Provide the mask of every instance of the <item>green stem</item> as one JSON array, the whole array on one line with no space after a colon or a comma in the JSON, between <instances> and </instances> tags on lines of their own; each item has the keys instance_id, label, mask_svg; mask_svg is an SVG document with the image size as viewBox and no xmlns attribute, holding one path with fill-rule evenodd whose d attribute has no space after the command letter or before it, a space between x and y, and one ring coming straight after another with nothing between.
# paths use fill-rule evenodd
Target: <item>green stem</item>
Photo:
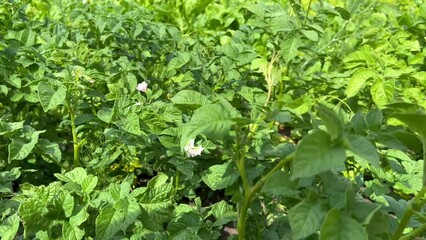
<instances>
[{"instance_id":1,"label":"green stem","mask_svg":"<svg viewBox=\"0 0 426 240\"><path fill-rule=\"evenodd\" d=\"M420 227L413 231L411 233L400 238L400 240L409 240L413 239L417 236L418 236L424 232L426 231L426 223L420 226Z\"/></svg>"},{"instance_id":2,"label":"green stem","mask_svg":"<svg viewBox=\"0 0 426 240\"><path fill-rule=\"evenodd\" d=\"M422 141L423 153L423 162L424 160L423 169L423 188L425 188L426 186L426 139L423 135L422 137Z\"/></svg>"},{"instance_id":3,"label":"green stem","mask_svg":"<svg viewBox=\"0 0 426 240\"><path fill-rule=\"evenodd\" d=\"M280 170L289 162L294 159L295 153L295 152L292 153L287 156L287 157L282 160L272 169L255 184L253 188L252 186L251 193L253 194L258 193L256 192L260 191L264 184L266 182L272 177L274 173Z\"/></svg>"},{"instance_id":4,"label":"green stem","mask_svg":"<svg viewBox=\"0 0 426 240\"><path fill-rule=\"evenodd\" d=\"M75 119L75 113L71 108L70 104L68 104L70 119L71 123L71 127L73 142L74 164L74 168L79 166L79 149L80 145L78 142L77 132L76 128Z\"/></svg>"},{"instance_id":5,"label":"green stem","mask_svg":"<svg viewBox=\"0 0 426 240\"><path fill-rule=\"evenodd\" d=\"M249 188L248 191L244 191L244 198L242 207L239 212L239 218L237 227L238 233L238 239L241 240L245 239L246 222L247 218L248 209L252 200L256 193L260 191L266 181L268 181L271 176L276 172L283 168L284 165L291 161L294 157L294 152L292 153L282 160L272 169L264 176L252 187Z\"/></svg>"},{"instance_id":6,"label":"green stem","mask_svg":"<svg viewBox=\"0 0 426 240\"><path fill-rule=\"evenodd\" d=\"M303 25L305 25L308 17L311 6L312 0L310 0L308 4L308 6L305 17Z\"/></svg>"}]
</instances>

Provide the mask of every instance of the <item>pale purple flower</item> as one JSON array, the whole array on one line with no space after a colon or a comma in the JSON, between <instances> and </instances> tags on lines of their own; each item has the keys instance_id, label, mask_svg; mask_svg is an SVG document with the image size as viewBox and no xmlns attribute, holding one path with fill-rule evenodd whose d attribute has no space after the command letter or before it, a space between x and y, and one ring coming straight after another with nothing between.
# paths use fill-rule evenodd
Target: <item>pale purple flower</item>
<instances>
[{"instance_id":1,"label":"pale purple flower","mask_svg":"<svg viewBox=\"0 0 426 240\"><path fill-rule=\"evenodd\" d=\"M144 82L138 84L136 88L138 91L145 92L147 91L148 84L144 81Z\"/></svg>"},{"instance_id":2,"label":"pale purple flower","mask_svg":"<svg viewBox=\"0 0 426 240\"><path fill-rule=\"evenodd\" d=\"M200 153L205 149L201 146L194 146L194 143L195 139L191 139L184 148L186 152L188 157L194 157L202 154Z\"/></svg>"}]
</instances>

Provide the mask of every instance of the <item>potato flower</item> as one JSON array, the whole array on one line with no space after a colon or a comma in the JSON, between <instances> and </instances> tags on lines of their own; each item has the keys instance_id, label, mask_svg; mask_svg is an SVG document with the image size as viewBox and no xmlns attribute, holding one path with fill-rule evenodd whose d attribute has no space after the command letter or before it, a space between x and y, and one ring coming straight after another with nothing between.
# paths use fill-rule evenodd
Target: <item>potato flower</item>
<instances>
[{"instance_id":1,"label":"potato flower","mask_svg":"<svg viewBox=\"0 0 426 240\"><path fill-rule=\"evenodd\" d=\"M142 92L146 92L148 85L145 81L143 82L138 84L136 88L138 91Z\"/></svg>"},{"instance_id":2,"label":"potato flower","mask_svg":"<svg viewBox=\"0 0 426 240\"><path fill-rule=\"evenodd\" d=\"M194 157L202 154L200 153L205 149L201 146L194 146L194 143L195 139L191 139L184 148L186 152L188 157Z\"/></svg>"}]
</instances>

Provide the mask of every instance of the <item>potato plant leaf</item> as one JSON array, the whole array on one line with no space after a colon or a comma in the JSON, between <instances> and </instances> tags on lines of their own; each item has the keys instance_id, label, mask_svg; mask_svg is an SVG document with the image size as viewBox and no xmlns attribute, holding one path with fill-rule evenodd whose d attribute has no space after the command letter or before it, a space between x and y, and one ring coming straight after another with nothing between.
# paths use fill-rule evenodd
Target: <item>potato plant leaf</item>
<instances>
[{"instance_id":1,"label":"potato plant leaf","mask_svg":"<svg viewBox=\"0 0 426 240\"><path fill-rule=\"evenodd\" d=\"M359 136L349 135L347 138L349 142L349 150L351 151L358 156L366 160L372 165L379 168L380 158L375 146L369 141L363 137Z\"/></svg>"},{"instance_id":2,"label":"potato plant leaf","mask_svg":"<svg viewBox=\"0 0 426 240\"><path fill-rule=\"evenodd\" d=\"M1 222L0 227L0 235L1 239L6 240L11 240L15 239L17 233L19 228L20 222L20 218L18 214L16 213L12 215L8 217L7 217Z\"/></svg>"},{"instance_id":3,"label":"potato plant leaf","mask_svg":"<svg viewBox=\"0 0 426 240\"><path fill-rule=\"evenodd\" d=\"M317 105L316 108L318 112L318 115L324 123L330 136L332 141L334 141L342 139L344 132L344 126L343 121L339 115L338 115L332 110L323 105Z\"/></svg>"},{"instance_id":4,"label":"potato plant leaf","mask_svg":"<svg viewBox=\"0 0 426 240\"><path fill-rule=\"evenodd\" d=\"M377 73L373 70L368 68L361 68L355 72L349 80L348 84L345 90L347 97L352 97L356 96L363 87L365 85L366 81L372 78L376 78Z\"/></svg>"},{"instance_id":5,"label":"potato plant leaf","mask_svg":"<svg viewBox=\"0 0 426 240\"><path fill-rule=\"evenodd\" d=\"M325 132L321 130L314 130L311 134L307 135L300 143L296 151L293 167L292 179L314 176L322 172L334 169L341 169L345 166L343 164L345 160L345 148L338 146L333 146L330 136Z\"/></svg>"},{"instance_id":6,"label":"potato plant leaf","mask_svg":"<svg viewBox=\"0 0 426 240\"><path fill-rule=\"evenodd\" d=\"M332 208L327 214L321 228L320 233L320 240L336 239L337 240L344 240L351 236L351 239L363 240L367 240L368 238L367 232L363 226L355 220L349 216L341 212L337 208Z\"/></svg>"},{"instance_id":7,"label":"potato plant leaf","mask_svg":"<svg viewBox=\"0 0 426 240\"><path fill-rule=\"evenodd\" d=\"M119 231L124 220L125 214L124 216L123 209L117 208L111 205L107 205L107 206L103 208L100 212L100 213L96 219L96 238L101 239L107 240L113 238L118 231Z\"/></svg>"},{"instance_id":8,"label":"potato plant leaf","mask_svg":"<svg viewBox=\"0 0 426 240\"><path fill-rule=\"evenodd\" d=\"M371 93L373 102L378 106L381 107L389 103L394 99L395 87L395 82L390 80L386 81L381 80L377 80L371 87L370 92Z\"/></svg>"},{"instance_id":9,"label":"potato plant leaf","mask_svg":"<svg viewBox=\"0 0 426 240\"><path fill-rule=\"evenodd\" d=\"M224 106L221 104L215 103L217 104L208 104L196 110L189 123L185 127L181 140L181 146L183 149L190 139L195 138L198 134L202 134L209 138L209 139L216 140L222 139L223 137L228 136L232 126L234 122L233 122L232 118L237 117L232 110L228 106Z\"/></svg>"},{"instance_id":10,"label":"potato plant leaf","mask_svg":"<svg viewBox=\"0 0 426 240\"><path fill-rule=\"evenodd\" d=\"M307 200L304 200L289 210L289 219L292 230L294 240L295 239L303 239L311 235L320 229L322 221L325 216L325 212L322 208L320 202L316 201L315 202Z\"/></svg>"},{"instance_id":11,"label":"potato plant leaf","mask_svg":"<svg viewBox=\"0 0 426 240\"><path fill-rule=\"evenodd\" d=\"M301 42L299 34L293 33L291 34L289 34L285 40L281 43L281 53L285 61L288 62L290 61L297 56L298 52L298 49L301 44Z\"/></svg>"},{"instance_id":12,"label":"potato plant leaf","mask_svg":"<svg viewBox=\"0 0 426 240\"><path fill-rule=\"evenodd\" d=\"M189 106L194 108L195 109L209 103L209 101L207 97L196 91L192 90L183 90L179 92L170 100L175 104Z\"/></svg>"},{"instance_id":13,"label":"potato plant leaf","mask_svg":"<svg viewBox=\"0 0 426 240\"><path fill-rule=\"evenodd\" d=\"M238 179L238 175L234 169L234 165L230 163L227 163L223 164L210 166L207 171L203 174L202 179L210 188L214 190L223 189L231 185Z\"/></svg>"},{"instance_id":14,"label":"potato plant leaf","mask_svg":"<svg viewBox=\"0 0 426 240\"><path fill-rule=\"evenodd\" d=\"M55 89L53 86L46 82L40 82L38 86L38 95L41 106L42 105L44 112L46 112L50 110L63 103L66 97L66 93L67 89L64 85L60 85Z\"/></svg>"},{"instance_id":15,"label":"potato plant leaf","mask_svg":"<svg viewBox=\"0 0 426 240\"><path fill-rule=\"evenodd\" d=\"M27 126L26 125L23 129L23 133L22 135L13 137L11 142L8 147L8 160L9 162L15 160L22 160L28 156L31 152L37 143L39 138L39 135L46 131L35 131L35 129L31 127Z\"/></svg>"}]
</instances>

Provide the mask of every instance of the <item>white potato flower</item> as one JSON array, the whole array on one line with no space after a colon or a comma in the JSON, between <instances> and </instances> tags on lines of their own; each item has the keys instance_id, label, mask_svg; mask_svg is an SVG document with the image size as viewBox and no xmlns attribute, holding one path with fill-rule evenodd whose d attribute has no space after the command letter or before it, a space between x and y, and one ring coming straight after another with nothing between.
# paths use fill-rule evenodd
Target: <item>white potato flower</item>
<instances>
[{"instance_id":1,"label":"white potato flower","mask_svg":"<svg viewBox=\"0 0 426 240\"><path fill-rule=\"evenodd\" d=\"M194 143L195 139L191 139L184 148L186 152L188 157L193 157L201 155L201 152L205 149L201 146L195 146Z\"/></svg>"}]
</instances>

